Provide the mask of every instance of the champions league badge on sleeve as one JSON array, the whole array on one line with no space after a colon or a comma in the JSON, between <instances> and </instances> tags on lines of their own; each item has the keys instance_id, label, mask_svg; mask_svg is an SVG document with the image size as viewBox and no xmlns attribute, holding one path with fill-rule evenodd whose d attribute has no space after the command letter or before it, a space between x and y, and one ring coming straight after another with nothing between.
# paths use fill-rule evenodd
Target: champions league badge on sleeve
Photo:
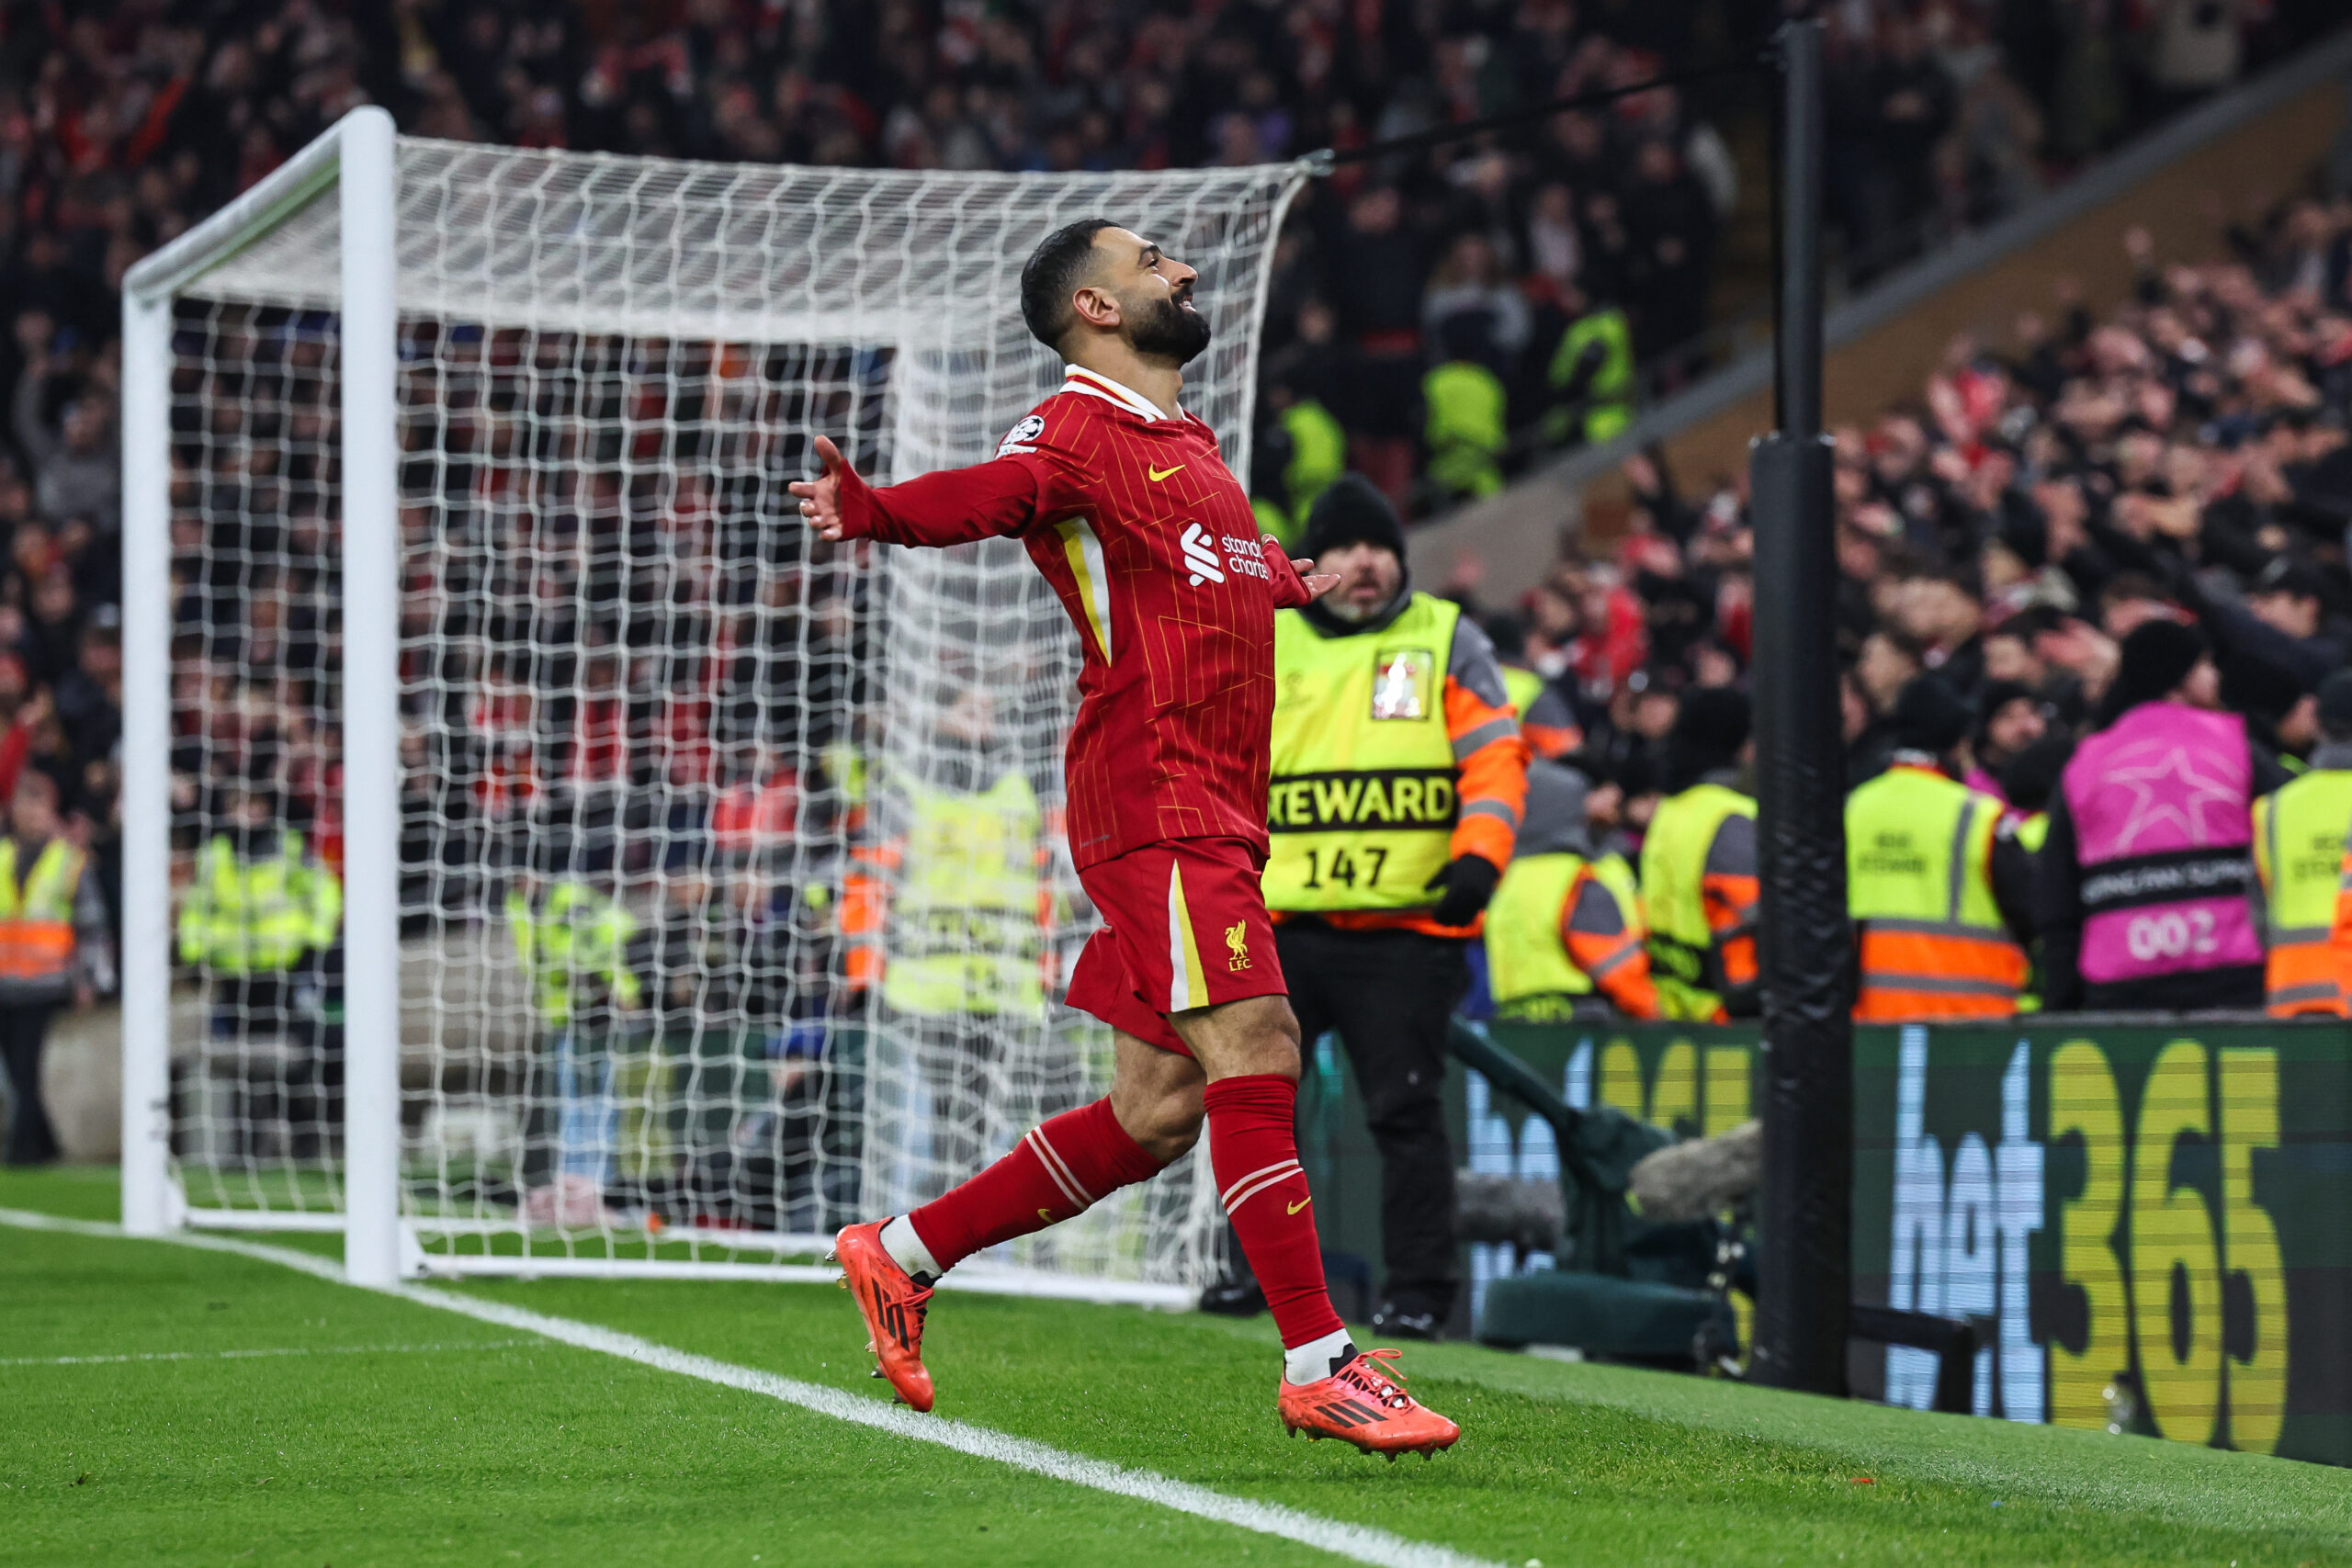
<instances>
[{"instance_id":1,"label":"champions league badge on sleeve","mask_svg":"<svg viewBox=\"0 0 2352 1568\"><path fill-rule=\"evenodd\" d=\"M996 450L995 457L1000 457L1017 453L1030 453L1035 450L1033 443L1045 432L1046 423L1042 415L1033 413L1026 416L1005 435Z\"/></svg>"}]
</instances>

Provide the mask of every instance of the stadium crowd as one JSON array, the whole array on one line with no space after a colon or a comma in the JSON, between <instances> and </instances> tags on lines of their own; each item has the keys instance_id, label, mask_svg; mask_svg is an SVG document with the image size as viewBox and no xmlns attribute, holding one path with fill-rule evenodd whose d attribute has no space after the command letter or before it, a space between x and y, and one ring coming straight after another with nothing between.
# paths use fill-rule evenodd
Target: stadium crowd
<instances>
[{"instance_id":1,"label":"stadium crowd","mask_svg":"<svg viewBox=\"0 0 2352 1568\"><path fill-rule=\"evenodd\" d=\"M2173 693L2206 649L2220 681L2203 699L2244 717L2260 794L2298 772L2340 769L2352 728L2352 687L2323 704L2322 683L2345 666L2352 617L2346 533L2352 521L2352 203L2302 200L2237 240L2238 255L2205 265L2164 265L2143 231L2124 236L2138 274L2132 299L2103 320L2066 300L2019 318L2006 344L1956 339L1915 400L1834 433L1844 722L1853 785L1928 752L2023 821L2061 807L2062 780L2080 740L2132 705ZM1744 684L1753 616L1752 543L1742 478L1685 487L1653 456L1627 463L1631 524L1611 550L1576 553L1535 588L1486 613L1490 631L1575 714L1550 742L1594 786L1596 842L1636 843L1668 782L1696 694ZM2194 976L2161 1006L2246 1005L2242 976ZM1475 608L1479 588L1472 567L1450 589ZM2084 992L2062 986L2052 1005L2083 1005Z\"/></svg>"},{"instance_id":2,"label":"stadium crowd","mask_svg":"<svg viewBox=\"0 0 2352 1568\"><path fill-rule=\"evenodd\" d=\"M1718 62L1772 25L1770 0L1665 6L1545 0L1433 6L1238 0L1195 5L700 0L652 6L390 5L119 0L73 7L22 0L0 9L0 264L12 297L92 349L114 335L114 291L135 259L250 186L351 107L378 101L415 135L633 153L956 170L1139 169L1283 158L1325 145L1345 148ZM1722 237L1762 151L1759 84L1714 78L1700 96L1669 89L1554 120L1538 133L1351 167L1313 187L1286 239L1267 322L1267 373L1278 407L1309 412L1272 424L1293 524L1337 455L1414 511L1488 489L1532 446L1610 433L1636 392L1635 362L1670 383L1703 359ZM1833 209L1858 278L1915 254L1934 236L1996 217L2150 120L2311 33L2324 7L2306 4L2020 6L1982 0L1866 0L1832 7Z\"/></svg>"},{"instance_id":3,"label":"stadium crowd","mask_svg":"<svg viewBox=\"0 0 2352 1568\"><path fill-rule=\"evenodd\" d=\"M107 908L119 910L120 479L117 457L119 288L130 264L247 187L355 104L385 102L413 134L625 152L959 169L1147 168L1350 146L1704 62L1770 25L1770 6L1480 5L729 5L631 7L161 4L0 6L0 276L13 317L0 352L13 450L1 457L0 796L29 768L54 781L62 835L85 852ZM2141 305L2114 323L2063 312L2003 357L1960 349L1920 410L1842 436L1839 474L1857 752L1883 746L1892 696L1914 666L1982 682L2018 678L2063 725L2097 699L2132 618L2168 603L2203 619L2248 710L2289 748L2308 741L2311 689L2342 598L2318 538L2342 394L2330 314L2343 289L2341 216L2300 209L2237 270L2147 271ZM1258 498L1277 530L1296 529L1329 479L1353 467L1408 508L1494 488L1528 428L1552 442L1606 436L1628 412L1635 369L1700 335L1740 176L1727 130L1666 89L1550 123L1535 137L1353 166L1315 186L1283 238L1268 310ZM775 575L750 603L695 578L634 620L594 583L435 574L484 556L485 538L419 539L412 630L446 633L457 661L426 675L476 694L411 735L410 815L412 878L456 885L448 865L493 860L537 790L585 798L658 776L695 804L656 835L742 849L794 820L796 792L850 736L738 722L779 685L856 682L865 619L840 585ZM179 933L184 961L213 964L224 928L206 922L263 884L285 905L281 927L236 953L277 980L242 982L226 1028L300 1010L328 1028L339 763L322 474L261 471L252 452L222 439L174 478L185 638L175 784L191 876L215 878ZM1834 11L1835 205L1856 270L1890 265L1934 232L1993 217L2159 114L2307 31L2310 7L2019 7L1874 0ZM1639 523L1615 558L1571 563L1495 625L1576 705L1592 765L1634 797L1684 687L1737 682L1746 660L1745 537L1735 488L1688 497L1647 463ZM502 660L490 600L509 590L586 607L556 664ZM726 897L728 941L789 945L797 888ZM582 513L648 527L639 496L586 497ZM315 381L318 344L292 342L284 384ZM315 441L329 426L290 400L290 428ZM466 737L462 767L432 753L437 732ZM704 961L679 941L659 963L682 975ZM741 531L707 494L710 538ZM773 1014L827 1004L805 995L757 1004ZM828 968L803 953L775 965L805 976Z\"/></svg>"}]
</instances>

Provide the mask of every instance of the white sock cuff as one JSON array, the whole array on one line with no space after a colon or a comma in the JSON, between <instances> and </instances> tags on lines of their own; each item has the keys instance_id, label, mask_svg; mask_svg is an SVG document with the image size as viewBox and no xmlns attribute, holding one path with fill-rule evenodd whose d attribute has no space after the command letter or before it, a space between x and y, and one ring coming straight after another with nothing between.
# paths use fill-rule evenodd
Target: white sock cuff
<instances>
[{"instance_id":1,"label":"white sock cuff","mask_svg":"<svg viewBox=\"0 0 2352 1568\"><path fill-rule=\"evenodd\" d=\"M907 1216L899 1215L887 1222L877 1236L884 1248L910 1276L937 1277L945 1272L933 1257Z\"/></svg>"},{"instance_id":2,"label":"white sock cuff","mask_svg":"<svg viewBox=\"0 0 2352 1568\"><path fill-rule=\"evenodd\" d=\"M1295 1385L1317 1382L1332 1375L1334 1360L1351 1347L1351 1339L1343 1327L1300 1346L1286 1348L1284 1353L1284 1379Z\"/></svg>"}]
</instances>

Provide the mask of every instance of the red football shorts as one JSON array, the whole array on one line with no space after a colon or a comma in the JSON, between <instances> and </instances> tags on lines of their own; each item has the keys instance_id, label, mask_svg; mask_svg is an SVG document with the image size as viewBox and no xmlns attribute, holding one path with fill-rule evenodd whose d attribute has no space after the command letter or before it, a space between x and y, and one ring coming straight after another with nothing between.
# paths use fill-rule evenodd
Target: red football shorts
<instances>
[{"instance_id":1,"label":"red football shorts","mask_svg":"<svg viewBox=\"0 0 2352 1568\"><path fill-rule=\"evenodd\" d=\"M1287 994L1261 884L1261 859L1248 841L1233 838L1197 838L1151 843L1079 872L1080 882L1106 924L1091 937L1075 965L1067 998L1069 1004L1159 1048L1190 1055L1165 1015L1261 996Z\"/></svg>"}]
</instances>

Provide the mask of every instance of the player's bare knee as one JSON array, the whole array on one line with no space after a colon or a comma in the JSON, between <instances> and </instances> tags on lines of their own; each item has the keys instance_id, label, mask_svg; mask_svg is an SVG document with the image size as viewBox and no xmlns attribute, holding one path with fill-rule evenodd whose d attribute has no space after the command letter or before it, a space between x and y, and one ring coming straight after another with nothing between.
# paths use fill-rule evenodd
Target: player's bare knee
<instances>
[{"instance_id":1,"label":"player's bare knee","mask_svg":"<svg viewBox=\"0 0 2352 1568\"><path fill-rule=\"evenodd\" d=\"M1164 1161L1174 1160L1196 1143L1202 1116L1203 1070L1193 1057L1158 1048L1121 1031L1114 1034L1114 1076L1109 1097L1113 1111L1122 1129L1148 1153Z\"/></svg>"},{"instance_id":2,"label":"player's bare knee","mask_svg":"<svg viewBox=\"0 0 2352 1568\"><path fill-rule=\"evenodd\" d=\"M1171 1162L1189 1151L1198 1140L1204 1115L1201 1085L1193 1084L1163 1094L1144 1111L1144 1133L1136 1135L1138 1145L1162 1162Z\"/></svg>"},{"instance_id":3,"label":"player's bare knee","mask_svg":"<svg viewBox=\"0 0 2352 1568\"><path fill-rule=\"evenodd\" d=\"M1110 1097L1114 1113L1123 1130L1143 1149L1163 1162L1172 1161L1191 1148L1197 1140L1204 1112L1201 1082L1196 1071L1189 1078L1172 1075L1133 1075L1114 1082Z\"/></svg>"},{"instance_id":4,"label":"player's bare knee","mask_svg":"<svg viewBox=\"0 0 2352 1568\"><path fill-rule=\"evenodd\" d=\"M1213 1077L1257 1075L1283 1076L1295 1081L1301 1074L1301 1030L1285 997L1267 996L1229 1004L1213 1010L1217 1016L1212 1039L1203 1043L1211 1045L1214 1059L1204 1057L1203 1065Z\"/></svg>"}]
</instances>

